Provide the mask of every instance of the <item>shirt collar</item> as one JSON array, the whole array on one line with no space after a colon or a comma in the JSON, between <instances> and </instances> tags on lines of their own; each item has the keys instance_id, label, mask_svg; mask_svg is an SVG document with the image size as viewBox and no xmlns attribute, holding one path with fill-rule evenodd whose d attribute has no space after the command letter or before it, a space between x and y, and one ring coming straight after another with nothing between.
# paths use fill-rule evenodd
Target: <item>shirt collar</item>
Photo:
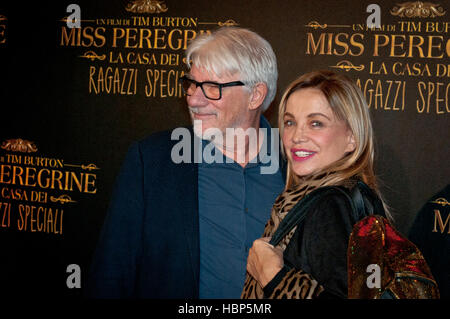
<instances>
[{"instance_id":1,"label":"shirt collar","mask_svg":"<svg viewBox=\"0 0 450 319\"><path fill-rule=\"evenodd\" d=\"M261 161L261 155L262 157L261 151L267 154L263 156L271 157L272 151L272 128L270 124L266 118L262 114L260 117L260 126L258 126L264 130L262 130L264 138L263 143L261 149L256 158L256 163L254 159L245 166L247 167L251 167L255 166L264 165ZM227 157L217 148L215 146L211 152L213 156L218 152L222 155L222 163L218 163L214 162L209 164L202 159L200 165L212 165L223 164L227 163ZM208 140L203 139L201 140L202 150L202 155L205 147L212 143ZM201 139L197 136L195 136L196 139ZM232 162L238 165L238 163Z\"/></svg>"}]
</instances>

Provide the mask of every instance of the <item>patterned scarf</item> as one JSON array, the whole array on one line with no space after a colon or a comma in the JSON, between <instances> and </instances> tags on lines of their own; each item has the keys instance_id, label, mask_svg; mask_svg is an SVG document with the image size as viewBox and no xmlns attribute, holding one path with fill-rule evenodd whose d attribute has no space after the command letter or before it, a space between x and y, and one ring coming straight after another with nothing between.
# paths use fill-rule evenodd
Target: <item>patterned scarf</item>
<instances>
[{"instance_id":1,"label":"patterned scarf","mask_svg":"<svg viewBox=\"0 0 450 319\"><path fill-rule=\"evenodd\" d=\"M278 196L272 208L270 219L266 224L262 237L270 237L274 234L280 223L297 202L301 200L305 196L318 187L309 185L305 185L295 186L287 189ZM262 299L264 295L262 288L256 280L252 276L247 273L242 296L244 297L244 291L252 291L256 293L249 296L245 296L245 298L255 299ZM296 225L280 242L277 246L283 250L285 250L297 227Z\"/></svg>"},{"instance_id":2,"label":"patterned scarf","mask_svg":"<svg viewBox=\"0 0 450 319\"><path fill-rule=\"evenodd\" d=\"M265 227L265 229L262 237L270 237L273 235L283 219L295 205L298 202L311 192L322 186L324 175L320 175L315 179L299 185L296 185L287 189L277 197L272 209L270 218ZM262 288L256 280L252 276L247 273L243 291L241 298L257 299L261 299L265 296ZM298 226L296 226L276 245L284 251L292 238ZM343 187L351 188L354 186L357 180L356 178L351 178L340 183Z\"/></svg>"}]
</instances>

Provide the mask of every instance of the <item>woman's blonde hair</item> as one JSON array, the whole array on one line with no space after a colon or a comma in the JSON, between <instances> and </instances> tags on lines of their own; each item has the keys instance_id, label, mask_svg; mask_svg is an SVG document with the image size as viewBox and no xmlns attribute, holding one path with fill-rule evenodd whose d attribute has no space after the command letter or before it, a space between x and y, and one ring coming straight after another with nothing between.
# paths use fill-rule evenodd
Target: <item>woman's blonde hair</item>
<instances>
[{"instance_id":1,"label":"woman's blonde hair","mask_svg":"<svg viewBox=\"0 0 450 319\"><path fill-rule=\"evenodd\" d=\"M352 133L355 141L355 150L347 154L341 159L324 168L320 172L316 172L310 176L300 177L293 172L291 163L288 162L287 169L286 189L301 183L313 183L316 187L345 184L350 178L358 177L377 193L381 197L374 172L374 135L367 103L359 87L351 80L347 77L330 71L323 70L305 74L298 78L289 85L282 97L279 108L279 122L280 136L283 136L284 128L284 120L283 120L287 102L292 93L305 88L314 88L320 90L326 98L336 118L345 122ZM285 157L285 152L283 147L282 152Z\"/></svg>"}]
</instances>

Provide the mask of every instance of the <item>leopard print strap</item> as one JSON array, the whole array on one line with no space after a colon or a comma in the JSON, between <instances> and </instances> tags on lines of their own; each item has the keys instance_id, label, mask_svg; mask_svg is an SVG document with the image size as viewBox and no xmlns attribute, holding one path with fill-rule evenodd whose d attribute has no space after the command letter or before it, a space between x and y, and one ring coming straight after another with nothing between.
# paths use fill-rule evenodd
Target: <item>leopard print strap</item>
<instances>
[{"instance_id":1,"label":"leopard print strap","mask_svg":"<svg viewBox=\"0 0 450 319\"><path fill-rule=\"evenodd\" d=\"M276 299L279 298L316 298L324 289L317 281L304 271L295 268L289 270L283 277L268 297ZM320 176L317 180L310 181L307 186L300 186L285 190L277 199L272 209L270 218L265 227L263 237L270 237L274 234L280 223L297 202L312 191L322 186L320 178L324 176ZM243 291L241 295L242 299L260 299L264 298L264 291L257 281L247 273ZM277 246L284 251L289 243L296 230L295 226L280 242ZM340 185L350 189L356 184L358 178L354 177L347 180L342 181Z\"/></svg>"},{"instance_id":2,"label":"leopard print strap","mask_svg":"<svg viewBox=\"0 0 450 319\"><path fill-rule=\"evenodd\" d=\"M308 193L312 190L305 186L304 187L288 189L279 195L274 204L272 209L270 218L266 225L264 230L263 237L272 237L272 236L278 228L281 222L284 218L295 205L299 201ZM294 227L280 242L277 246L284 251L294 233L295 233L296 227Z\"/></svg>"},{"instance_id":3,"label":"leopard print strap","mask_svg":"<svg viewBox=\"0 0 450 319\"><path fill-rule=\"evenodd\" d=\"M283 278L281 281L268 297L270 299L311 299L315 298L324 290L322 286L308 274L302 270L291 269Z\"/></svg>"},{"instance_id":4,"label":"leopard print strap","mask_svg":"<svg viewBox=\"0 0 450 319\"><path fill-rule=\"evenodd\" d=\"M308 274L302 270L290 269L268 297L270 299L311 299L315 298L324 290L322 286ZM242 295L242 299L261 299L265 296L262 287L258 284L254 278L249 275L247 275Z\"/></svg>"},{"instance_id":5,"label":"leopard print strap","mask_svg":"<svg viewBox=\"0 0 450 319\"><path fill-rule=\"evenodd\" d=\"M315 187L308 186L295 187L286 190L278 196L274 204L271 212L271 216L264 229L263 237L271 237L275 232L281 222L288 213L295 205L299 201L307 194L311 192ZM260 299L264 297L263 289L255 279L247 273L241 298L250 299ZM301 271L297 273L290 271L289 274L294 275L289 282L294 282L291 280L296 280L303 285L296 288L290 292L293 298L304 296L308 296L310 294L301 293L299 292L308 287L315 291L318 286L317 282L306 284L307 281L311 279L308 274ZM276 245L284 251L289 243L296 230L297 227L295 227ZM278 292L277 295L281 295L286 296L287 292L282 293ZM287 280L288 276L282 279Z\"/></svg>"}]
</instances>

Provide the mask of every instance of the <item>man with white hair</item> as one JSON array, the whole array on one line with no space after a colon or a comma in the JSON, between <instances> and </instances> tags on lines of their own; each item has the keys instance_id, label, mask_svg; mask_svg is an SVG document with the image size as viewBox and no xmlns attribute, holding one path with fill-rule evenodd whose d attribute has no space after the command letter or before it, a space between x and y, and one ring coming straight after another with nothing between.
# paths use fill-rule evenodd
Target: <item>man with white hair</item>
<instances>
[{"instance_id":1,"label":"man with white hair","mask_svg":"<svg viewBox=\"0 0 450 319\"><path fill-rule=\"evenodd\" d=\"M114 193L93 261L87 289L88 296L108 298L239 298L244 284L248 251L255 239L261 236L275 199L285 186L279 162L278 131L272 129L262 114L274 99L278 74L275 54L268 42L250 30L233 27L225 27L208 34L200 35L190 43L185 54L190 72L181 78L194 128L178 128L172 131L157 133L131 146L117 180Z\"/></svg>"}]
</instances>

